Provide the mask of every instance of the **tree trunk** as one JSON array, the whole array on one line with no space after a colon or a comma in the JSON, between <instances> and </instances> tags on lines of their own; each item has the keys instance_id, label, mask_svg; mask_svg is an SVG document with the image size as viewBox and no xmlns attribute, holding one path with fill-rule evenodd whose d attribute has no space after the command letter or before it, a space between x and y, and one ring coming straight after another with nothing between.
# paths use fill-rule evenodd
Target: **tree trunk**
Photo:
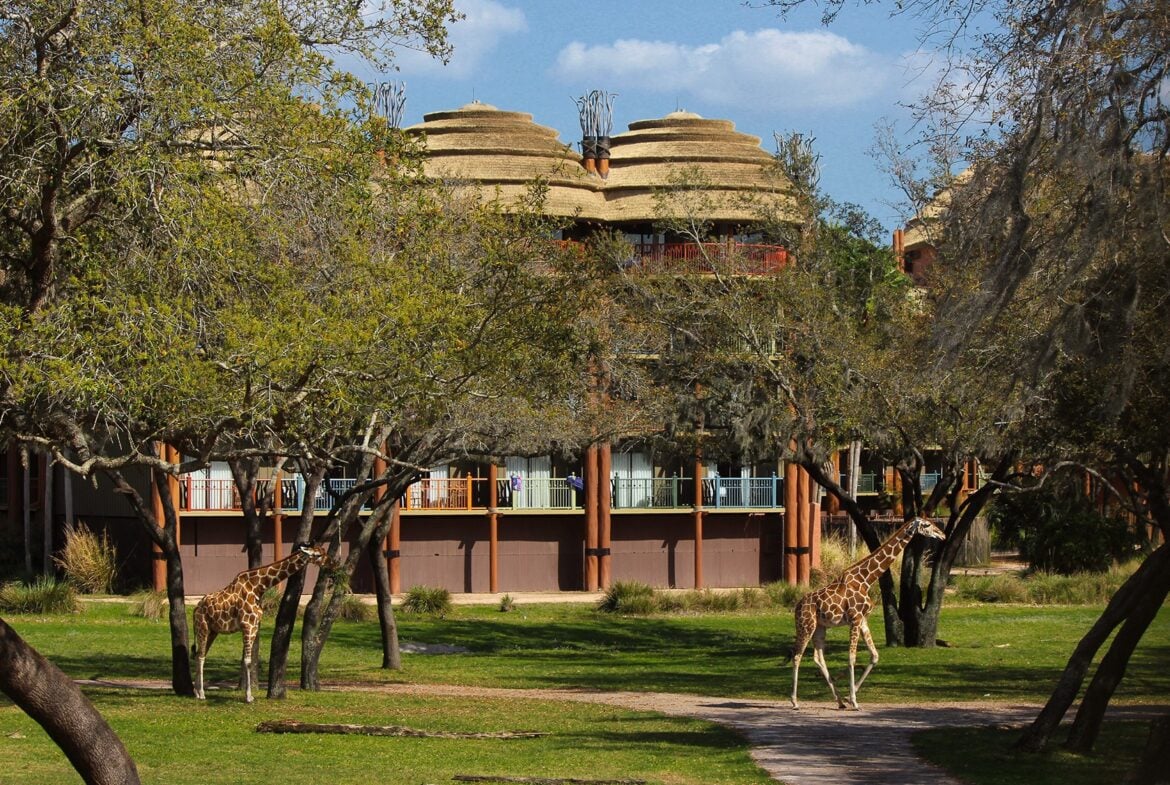
<instances>
[{"instance_id":1,"label":"tree trunk","mask_svg":"<svg viewBox=\"0 0 1170 785\"><path fill-rule=\"evenodd\" d=\"M804 456L799 465L806 469L816 482L829 493L836 497L841 507L848 515L856 530L861 535L870 553L880 547L881 540L873 526L854 497L847 493L838 482L824 471L823 467L809 456ZM902 621L898 612L898 603L893 578L888 571L879 576L879 585L881 593L886 646L900 646L903 639Z\"/></svg>"},{"instance_id":2,"label":"tree trunk","mask_svg":"<svg viewBox=\"0 0 1170 785\"><path fill-rule=\"evenodd\" d=\"M278 611L271 636L267 698L282 699L287 696L286 679L288 657L300 599L305 585L305 571L299 571L287 578L286 587ZM301 505L300 521L295 542L308 542L311 536L314 519L314 500L318 488L324 477L325 469L320 468L307 475Z\"/></svg>"},{"instance_id":3,"label":"tree trunk","mask_svg":"<svg viewBox=\"0 0 1170 785\"><path fill-rule=\"evenodd\" d=\"M1127 619L1143 596L1157 584L1159 574L1170 570L1170 545L1164 544L1149 556L1112 597L1101 615L1077 645L1046 704L1015 745L1017 749L1036 752L1044 749L1077 695L1094 656L1116 627Z\"/></svg>"},{"instance_id":4,"label":"tree trunk","mask_svg":"<svg viewBox=\"0 0 1170 785\"><path fill-rule=\"evenodd\" d=\"M383 549L392 519L392 515L388 507L387 514L375 530L368 547L368 556L372 567L383 653L382 669L402 670L401 655L395 617L393 610L386 556Z\"/></svg>"},{"instance_id":5,"label":"tree trunk","mask_svg":"<svg viewBox=\"0 0 1170 785\"><path fill-rule=\"evenodd\" d=\"M1170 572L1163 571L1155 574L1152 584L1140 597L1118 632L1106 654L1102 659L1086 691L1068 735L1066 747L1077 752L1086 753L1091 751L1099 734L1106 710L1117 687L1124 675L1132 653L1161 608L1170 589Z\"/></svg>"},{"instance_id":6,"label":"tree trunk","mask_svg":"<svg viewBox=\"0 0 1170 785\"><path fill-rule=\"evenodd\" d=\"M153 480L159 492L164 514L165 525L161 526L137 490L117 471L106 471L107 475L113 484L115 491L126 499L150 537L161 548L166 564L166 587L169 605L169 622L172 656L172 688L177 695L194 696L194 688L190 665L191 657L185 601L185 591L181 557L176 539L177 517L167 478L160 473Z\"/></svg>"},{"instance_id":7,"label":"tree trunk","mask_svg":"<svg viewBox=\"0 0 1170 785\"><path fill-rule=\"evenodd\" d=\"M0 687L21 709L42 726L88 785L136 785L140 782L136 767L121 741L70 678L31 647L0 618Z\"/></svg>"},{"instance_id":8,"label":"tree trunk","mask_svg":"<svg viewBox=\"0 0 1170 785\"><path fill-rule=\"evenodd\" d=\"M244 522L245 548L247 555L247 569L254 569L263 565L263 505L257 505L257 480L261 461L255 458L229 460L229 465L240 502ZM259 684L261 671L260 636L256 636L251 654L250 676L245 670L242 658L238 686L239 690L246 690L248 683Z\"/></svg>"}]
</instances>

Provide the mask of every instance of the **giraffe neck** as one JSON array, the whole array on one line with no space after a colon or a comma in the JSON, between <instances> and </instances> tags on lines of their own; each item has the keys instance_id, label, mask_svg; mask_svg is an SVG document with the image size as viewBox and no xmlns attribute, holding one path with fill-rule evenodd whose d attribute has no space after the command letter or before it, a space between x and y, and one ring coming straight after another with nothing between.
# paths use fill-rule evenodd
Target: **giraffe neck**
<instances>
[{"instance_id":1,"label":"giraffe neck","mask_svg":"<svg viewBox=\"0 0 1170 785\"><path fill-rule=\"evenodd\" d=\"M290 556L252 571L252 577L257 586L262 590L266 589L278 583L307 566L309 559L308 555L300 550Z\"/></svg>"},{"instance_id":2,"label":"giraffe neck","mask_svg":"<svg viewBox=\"0 0 1170 785\"><path fill-rule=\"evenodd\" d=\"M864 583L865 588L871 586L893 562L913 537L912 521L905 524L880 546L877 550L848 568L845 573L847 578L851 578Z\"/></svg>"}]
</instances>

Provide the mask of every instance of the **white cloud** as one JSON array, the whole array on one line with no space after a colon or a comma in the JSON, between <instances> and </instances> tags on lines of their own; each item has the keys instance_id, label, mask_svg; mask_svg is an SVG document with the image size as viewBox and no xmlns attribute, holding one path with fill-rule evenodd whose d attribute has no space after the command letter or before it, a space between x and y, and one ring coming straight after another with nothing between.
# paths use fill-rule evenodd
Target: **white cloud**
<instances>
[{"instance_id":1,"label":"white cloud","mask_svg":"<svg viewBox=\"0 0 1170 785\"><path fill-rule=\"evenodd\" d=\"M422 53L411 51L402 51L395 60L402 74L444 75L456 79L468 77L477 71L485 59L491 56L506 37L528 31L527 19L520 9L508 7L495 0L456 0L456 10L464 14L464 18L448 26L448 38L453 47L452 59L446 65Z\"/></svg>"},{"instance_id":2,"label":"white cloud","mask_svg":"<svg viewBox=\"0 0 1170 785\"><path fill-rule=\"evenodd\" d=\"M613 91L624 87L663 92L688 94L707 102L756 109L764 107L802 109L849 106L879 94L890 81L895 69L890 59L829 31L791 32L763 28L754 32L736 31L724 36L719 42L694 46L671 42L625 39L598 46L573 41L560 52L554 71L563 81L601 84Z\"/></svg>"}]
</instances>

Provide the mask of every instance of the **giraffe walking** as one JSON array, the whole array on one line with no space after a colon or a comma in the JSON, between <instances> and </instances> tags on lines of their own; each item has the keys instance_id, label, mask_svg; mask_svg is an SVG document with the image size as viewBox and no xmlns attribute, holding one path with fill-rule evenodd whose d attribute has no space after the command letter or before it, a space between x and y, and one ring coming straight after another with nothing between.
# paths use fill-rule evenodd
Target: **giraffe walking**
<instances>
[{"instance_id":1,"label":"giraffe walking","mask_svg":"<svg viewBox=\"0 0 1170 785\"><path fill-rule=\"evenodd\" d=\"M946 536L936 525L922 518L915 518L904 525L871 554L847 568L839 579L807 594L798 601L794 609L796 634L792 652L793 664L792 708L799 709L797 694L799 670L803 653L811 639L814 645L813 658L840 708L858 709L857 691L877 663L879 655L869 629L867 618L873 604L869 596L870 587L893 562L916 534L941 540ZM848 703L840 696L827 667L824 652L826 631L831 627L850 626L849 665L849 690ZM855 665L859 637L863 637L871 658L860 678L855 680Z\"/></svg>"},{"instance_id":2,"label":"giraffe walking","mask_svg":"<svg viewBox=\"0 0 1170 785\"><path fill-rule=\"evenodd\" d=\"M323 549L305 544L298 544L290 556L267 565L242 572L223 589L203 597L195 608L193 619L196 639L193 647L196 661L195 698L204 700L204 664L207 653L218 634L243 631L243 668L245 675L246 703L253 702L251 678L251 655L258 636L262 612L261 599L266 589L276 584L313 563L333 569L337 566Z\"/></svg>"}]
</instances>

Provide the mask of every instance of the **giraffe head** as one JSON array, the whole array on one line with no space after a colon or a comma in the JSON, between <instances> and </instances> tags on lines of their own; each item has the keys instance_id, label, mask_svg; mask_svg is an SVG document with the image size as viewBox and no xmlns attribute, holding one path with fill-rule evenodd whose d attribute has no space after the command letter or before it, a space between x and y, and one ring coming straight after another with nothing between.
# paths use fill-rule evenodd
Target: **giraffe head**
<instances>
[{"instance_id":1,"label":"giraffe head","mask_svg":"<svg viewBox=\"0 0 1170 785\"><path fill-rule=\"evenodd\" d=\"M911 523L910 529L911 533L934 539L942 540L946 539L945 533L932 522L926 519L917 516Z\"/></svg>"},{"instance_id":2,"label":"giraffe head","mask_svg":"<svg viewBox=\"0 0 1170 785\"><path fill-rule=\"evenodd\" d=\"M316 564L330 570L336 570L340 565L328 555L328 551L324 548L306 543L298 543L294 548L294 553L303 555L307 560L308 563Z\"/></svg>"}]
</instances>

